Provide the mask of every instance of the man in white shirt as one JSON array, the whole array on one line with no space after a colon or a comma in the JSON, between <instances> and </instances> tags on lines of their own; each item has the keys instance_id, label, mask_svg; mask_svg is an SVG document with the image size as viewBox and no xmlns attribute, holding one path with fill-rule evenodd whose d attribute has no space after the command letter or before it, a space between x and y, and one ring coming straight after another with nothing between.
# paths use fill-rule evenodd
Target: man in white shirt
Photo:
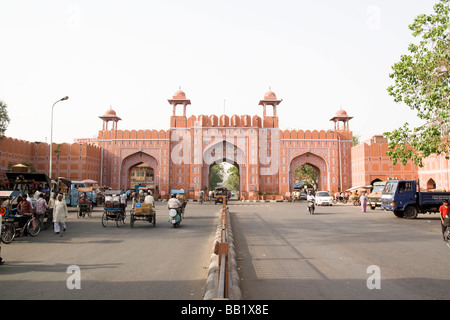
<instances>
[{"instance_id":1,"label":"man in white shirt","mask_svg":"<svg viewBox=\"0 0 450 320\"><path fill-rule=\"evenodd\" d=\"M155 206L155 202L154 198L151 193L151 192L145 196L144 203L151 203L154 210Z\"/></svg>"},{"instance_id":2,"label":"man in white shirt","mask_svg":"<svg viewBox=\"0 0 450 320\"><path fill-rule=\"evenodd\" d=\"M168 208L171 209L178 209L182 207L182 206L181 202L177 199L175 194L172 194L172 195L168 202Z\"/></svg>"}]
</instances>

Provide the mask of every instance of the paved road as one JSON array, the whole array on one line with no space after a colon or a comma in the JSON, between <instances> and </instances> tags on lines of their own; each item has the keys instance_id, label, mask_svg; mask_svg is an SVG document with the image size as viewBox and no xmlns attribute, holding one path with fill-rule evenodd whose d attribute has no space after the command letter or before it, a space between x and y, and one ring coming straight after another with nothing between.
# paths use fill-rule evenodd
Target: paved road
<instances>
[{"instance_id":1,"label":"paved road","mask_svg":"<svg viewBox=\"0 0 450 320\"><path fill-rule=\"evenodd\" d=\"M199 300L203 298L214 236L216 231L218 206L189 203L186 210L185 218L179 228L172 228L168 222L168 215L165 203L157 203L157 221L155 229L147 222L136 222L136 227L131 229L128 223L119 229L113 224L103 228L101 224L101 209L96 209L92 218L77 219L75 212L70 212L67 222L68 229L62 237L57 236L50 230L44 230L36 238L26 237L18 238L8 245L2 244L2 255L7 264L0 266L0 299L166 299L181 300L190 299ZM67 268L72 265L80 266L81 289L68 290L66 282L76 274L67 273Z\"/></svg>"},{"instance_id":2,"label":"paved road","mask_svg":"<svg viewBox=\"0 0 450 320\"><path fill-rule=\"evenodd\" d=\"M339 205L317 208L315 216L307 215L305 203L295 203L230 205L230 209L243 297L249 300L266 299L270 300L285 299L446 299L450 280L450 247L442 240L438 215L421 215L417 220L404 220L379 210L363 214L358 207ZM370 276L369 284L375 288L370 290L366 284ZM374 264L378 269L367 269Z\"/></svg>"},{"instance_id":3,"label":"paved road","mask_svg":"<svg viewBox=\"0 0 450 320\"><path fill-rule=\"evenodd\" d=\"M247 203L231 202L230 209L243 297L248 300L313 299L442 299L446 297L450 281L449 245L441 240L438 215L427 215L415 220L402 220L378 210L364 214L357 207L340 205L318 208L314 216L307 214L305 203ZM55 236L51 230L45 230L35 238L23 237L8 245L2 245L2 254L7 263L0 267L0 299L142 299L201 300L204 293L212 246L217 224L218 206L189 203L181 228L175 230L167 222L167 212L163 203L158 203L157 225L155 229L145 222L137 222L136 228L131 229L128 224L119 229L114 225L103 228L100 221L101 211L95 212L93 218L76 219L74 212L70 213L67 232L61 237ZM66 271L72 264L80 267L81 289L68 290L67 281L72 275ZM366 270L373 265L379 267L380 281L372 279L371 284L380 284L381 289L368 290L367 280L378 273Z\"/></svg>"}]
</instances>

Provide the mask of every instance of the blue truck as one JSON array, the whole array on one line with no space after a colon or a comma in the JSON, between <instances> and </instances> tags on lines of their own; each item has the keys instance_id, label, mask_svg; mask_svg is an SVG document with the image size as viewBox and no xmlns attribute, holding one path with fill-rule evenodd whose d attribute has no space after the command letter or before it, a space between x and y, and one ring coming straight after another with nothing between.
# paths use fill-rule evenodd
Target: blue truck
<instances>
[{"instance_id":1,"label":"blue truck","mask_svg":"<svg viewBox=\"0 0 450 320\"><path fill-rule=\"evenodd\" d=\"M412 219L416 219L419 213L430 213L439 212L439 207L441 206L444 199L450 200L450 192L437 192L421 191L419 185L418 181L412 180L389 180L386 183L381 196L381 209L387 211L393 211L395 216L405 218Z\"/></svg>"}]
</instances>

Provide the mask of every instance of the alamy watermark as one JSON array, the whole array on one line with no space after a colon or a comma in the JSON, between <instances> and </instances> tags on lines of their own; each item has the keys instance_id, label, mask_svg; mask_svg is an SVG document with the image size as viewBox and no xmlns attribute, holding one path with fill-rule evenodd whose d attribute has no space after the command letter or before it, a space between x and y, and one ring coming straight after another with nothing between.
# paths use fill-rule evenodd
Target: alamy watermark
<instances>
[{"instance_id":1,"label":"alamy watermark","mask_svg":"<svg viewBox=\"0 0 450 320\"><path fill-rule=\"evenodd\" d=\"M75 265L71 265L67 267L67 269L66 273L70 274L66 281L66 285L69 290L77 289L81 289L81 270L79 266Z\"/></svg>"},{"instance_id":2,"label":"alamy watermark","mask_svg":"<svg viewBox=\"0 0 450 320\"><path fill-rule=\"evenodd\" d=\"M375 265L372 265L367 268L366 273L370 274L366 282L367 288L370 290L377 289L381 289L381 270L379 266Z\"/></svg>"},{"instance_id":3,"label":"alamy watermark","mask_svg":"<svg viewBox=\"0 0 450 320\"><path fill-rule=\"evenodd\" d=\"M366 22L366 25L369 30L380 30L381 28L381 9L379 6L375 5L371 5L365 10L368 15Z\"/></svg>"},{"instance_id":4,"label":"alamy watermark","mask_svg":"<svg viewBox=\"0 0 450 320\"><path fill-rule=\"evenodd\" d=\"M204 163L209 166L214 163L218 164L224 162L235 163L238 165L259 165L261 175L273 175L278 173L279 163L280 129L272 129L260 128L257 134L244 135L240 134L227 133L227 128L220 133L205 136L200 130L194 129L193 138L190 130L175 130L171 136L171 142L174 146L171 151L170 157L172 162L177 165L186 164L200 165Z\"/></svg>"}]
</instances>

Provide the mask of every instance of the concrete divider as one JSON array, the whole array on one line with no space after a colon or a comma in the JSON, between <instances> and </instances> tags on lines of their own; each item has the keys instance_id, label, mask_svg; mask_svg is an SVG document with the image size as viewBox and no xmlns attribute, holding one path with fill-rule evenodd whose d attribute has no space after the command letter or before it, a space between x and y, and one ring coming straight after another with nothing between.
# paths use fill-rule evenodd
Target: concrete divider
<instances>
[{"instance_id":1,"label":"concrete divider","mask_svg":"<svg viewBox=\"0 0 450 320\"><path fill-rule=\"evenodd\" d=\"M225 213L221 210L218 215L218 224L213 246L205 291L204 300L222 299L237 300L242 300L242 295L240 285L240 281L236 259L234 240L228 208L227 207ZM218 245L223 241L223 224L222 215L226 215L225 223L226 233L226 237L228 248L227 258L226 260L227 266L226 270L227 276L220 277L220 271L218 249ZM228 296L224 298L219 291L219 288L225 287L226 283L221 283L221 281L227 281L227 290Z\"/></svg>"}]
</instances>

